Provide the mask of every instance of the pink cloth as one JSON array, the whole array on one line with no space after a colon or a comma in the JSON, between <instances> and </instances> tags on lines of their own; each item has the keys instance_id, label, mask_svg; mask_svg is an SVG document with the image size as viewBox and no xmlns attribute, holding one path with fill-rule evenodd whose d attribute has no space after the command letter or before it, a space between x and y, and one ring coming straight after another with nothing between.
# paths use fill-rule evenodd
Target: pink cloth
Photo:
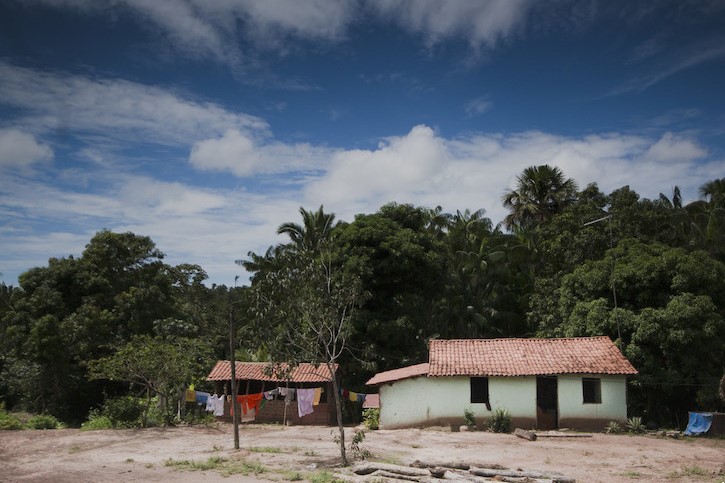
<instances>
[{"instance_id":1,"label":"pink cloth","mask_svg":"<svg viewBox=\"0 0 725 483\"><path fill-rule=\"evenodd\" d=\"M297 396L298 412L299 418L314 412L313 405L315 390L313 389L297 389Z\"/></svg>"}]
</instances>

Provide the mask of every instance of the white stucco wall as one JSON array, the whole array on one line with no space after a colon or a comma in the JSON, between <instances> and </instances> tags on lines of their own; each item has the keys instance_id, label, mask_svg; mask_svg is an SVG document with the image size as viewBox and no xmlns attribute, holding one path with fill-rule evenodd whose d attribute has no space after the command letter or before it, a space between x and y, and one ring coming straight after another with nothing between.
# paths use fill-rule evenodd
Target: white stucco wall
<instances>
[{"instance_id":1,"label":"white stucco wall","mask_svg":"<svg viewBox=\"0 0 725 483\"><path fill-rule=\"evenodd\" d=\"M489 377L489 397L492 411L487 410L486 405L481 403L470 404L470 382L468 377L418 377L399 381L390 385L386 384L380 387L380 427L397 427L428 424L443 418L455 418L462 419L465 409L471 409L478 418L487 418L497 407L507 408L513 417L536 417L536 377L503 378Z\"/></svg>"},{"instance_id":2,"label":"white stucco wall","mask_svg":"<svg viewBox=\"0 0 725 483\"><path fill-rule=\"evenodd\" d=\"M626 376L606 375L559 375L558 380L558 401L560 417L611 420L625 420L627 416L626 405ZM583 404L582 377L587 378L599 378L601 382L601 403L593 403Z\"/></svg>"},{"instance_id":3,"label":"white stucco wall","mask_svg":"<svg viewBox=\"0 0 725 483\"><path fill-rule=\"evenodd\" d=\"M419 377L402 380L380 386L380 423L382 428L390 428L431 424L441 419L450 418L462 419L465 409L471 409L478 418L486 418L497 408L506 408L514 418L536 418L536 376L521 377L489 377L489 397L492 411L487 410L485 404L470 404L470 377ZM626 419L626 376L562 375L558 377L558 398L559 418L572 418L618 420ZM582 377L596 377L601 379L602 404L583 404Z\"/></svg>"}]
</instances>

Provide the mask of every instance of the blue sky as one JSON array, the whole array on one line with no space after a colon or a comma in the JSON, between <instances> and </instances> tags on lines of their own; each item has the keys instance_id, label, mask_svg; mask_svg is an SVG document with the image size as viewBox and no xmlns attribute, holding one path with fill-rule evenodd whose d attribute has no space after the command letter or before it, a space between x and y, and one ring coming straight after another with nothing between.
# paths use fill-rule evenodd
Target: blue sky
<instances>
[{"instance_id":1,"label":"blue sky","mask_svg":"<svg viewBox=\"0 0 725 483\"><path fill-rule=\"evenodd\" d=\"M211 283L230 284L241 269L232 262L283 240L274 233L281 222L299 221L298 208L316 209L320 204L344 221L393 201L454 210L484 208L495 223L505 216L499 197L526 166L546 163L558 166L582 187L596 181L605 193L627 184L650 199L679 185L687 201L697 198L697 188L705 181L725 176L725 1L684 1L633 2L486 0L257 1L239 0L0 0L0 280L15 285L19 274L52 258L80 254L91 236L102 228L151 236L171 263L198 263L208 272Z\"/></svg>"}]
</instances>

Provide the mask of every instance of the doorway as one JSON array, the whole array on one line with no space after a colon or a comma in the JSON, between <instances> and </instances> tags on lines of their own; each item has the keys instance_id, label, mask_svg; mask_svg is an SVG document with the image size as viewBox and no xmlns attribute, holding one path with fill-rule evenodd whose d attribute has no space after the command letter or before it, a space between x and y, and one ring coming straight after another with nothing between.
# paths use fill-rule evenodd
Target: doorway
<instances>
[{"instance_id":1,"label":"doorway","mask_svg":"<svg viewBox=\"0 0 725 483\"><path fill-rule=\"evenodd\" d=\"M558 385L556 376L538 376L536 380L537 386L537 429L546 430L558 429Z\"/></svg>"}]
</instances>

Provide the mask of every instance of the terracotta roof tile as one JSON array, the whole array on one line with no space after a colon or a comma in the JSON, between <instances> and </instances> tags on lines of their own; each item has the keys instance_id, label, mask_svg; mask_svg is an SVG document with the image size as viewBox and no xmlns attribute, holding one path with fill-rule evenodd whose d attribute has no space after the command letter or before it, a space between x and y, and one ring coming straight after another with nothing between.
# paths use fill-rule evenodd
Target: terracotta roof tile
<instances>
[{"instance_id":1,"label":"terracotta roof tile","mask_svg":"<svg viewBox=\"0 0 725 483\"><path fill-rule=\"evenodd\" d=\"M462 375L469 376L513 376L567 374L638 374L635 369L608 337L591 337L585 338L533 339L478 339L432 340L430 344L430 360L429 377Z\"/></svg>"},{"instance_id":2,"label":"terracotta roof tile","mask_svg":"<svg viewBox=\"0 0 725 483\"><path fill-rule=\"evenodd\" d=\"M429 367L429 363L424 363L397 369L391 370L378 373L369 380L366 384L369 385L375 385L418 376L424 376L428 374Z\"/></svg>"},{"instance_id":3,"label":"terracotta roof tile","mask_svg":"<svg viewBox=\"0 0 725 483\"><path fill-rule=\"evenodd\" d=\"M379 394L367 394L365 399L363 403L363 409L375 408L379 408L380 407L380 403Z\"/></svg>"},{"instance_id":4,"label":"terracotta roof tile","mask_svg":"<svg viewBox=\"0 0 725 483\"><path fill-rule=\"evenodd\" d=\"M265 370L271 364L264 362L237 362L235 364L235 375L238 380L244 380L248 379L262 381L283 382L287 381L274 375L268 375ZM326 365L322 364L316 367L312 364L308 363L301 363L293 370L288 382L331 382L330 372ZM231 365L229 360L220 360L207 376L207 380L214 381L218 381L231 380ZM337 370L337 364L334 369Z\"/></svg>"}]
</instances>

